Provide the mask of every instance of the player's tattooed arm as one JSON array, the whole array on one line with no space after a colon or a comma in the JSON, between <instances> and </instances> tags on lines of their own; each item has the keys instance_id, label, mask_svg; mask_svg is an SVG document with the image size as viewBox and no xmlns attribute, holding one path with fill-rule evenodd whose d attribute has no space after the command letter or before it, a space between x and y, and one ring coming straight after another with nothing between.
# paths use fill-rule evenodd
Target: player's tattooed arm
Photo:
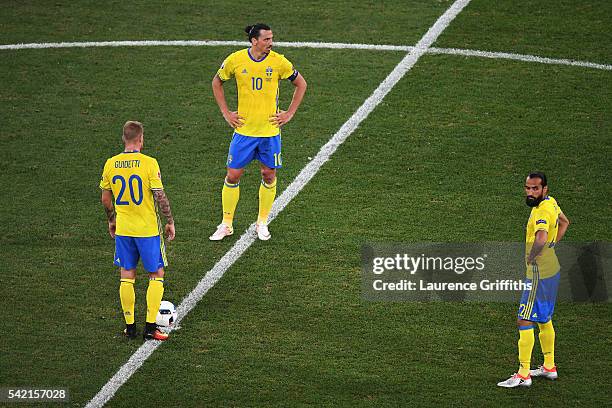
<instances>
[{"instance_id":1,"label":"player's tattooed arm","mask_svg":"<svg viewBox=\"0 0 612 408\"><path fill-rule=\"evenodd\" d=\"M109 208L105 206L104 205L104 209L106 213L108 221L111 222L115 221L116 217L116 214L114 210L114 207Z\"/></svg>"},{"instance_id":2,"label":"player's tattooed arm","mask_svg":"<svg viewBox=\"0 0 612 408\"><path fill-rule=\"evenodd\" d=\"M169 201L163 190L153 190L154 199L158 205L160 211L166 218L165 235L167 239L171 241L175 238L175 231L174 220L171 212L170 205Z\"/></svg>"},{"instance_id":3,"label":"player's tattooed arm","mask_svg":"<svg viewBox=\"0 0 612 408\"><path fill-rule=\"evenodd\" d=\"M112 238L115 238L116 224L116 215L113 203L113 196L111 190L102 190L101 201L103 205L108 221L108 225L109 233Z\"/></svg>"},{"instance_id":4,"label":"player's tattooed arm","mask_svg":"<svg viewBox=\"0 0 612 408\"><path fill-rule=\"evenodd\" d=\"M154 198L157 203L161 213L166 219L168 224L174 224L174 220L171 211L169 200L163 190L154 190L153 192Z\"/></svg>"},{"instance_id":5,"label":"player's tattooed arm","mask_svg":"<svg viewBox=\"0 0 612 408\"><path fill-rule=\"evenodd\" d=\"M113 198L111 190L102 190L101 201L107 216L109 222L115 221L116 215L113 203Z\"/></svg>"}]
</instances>

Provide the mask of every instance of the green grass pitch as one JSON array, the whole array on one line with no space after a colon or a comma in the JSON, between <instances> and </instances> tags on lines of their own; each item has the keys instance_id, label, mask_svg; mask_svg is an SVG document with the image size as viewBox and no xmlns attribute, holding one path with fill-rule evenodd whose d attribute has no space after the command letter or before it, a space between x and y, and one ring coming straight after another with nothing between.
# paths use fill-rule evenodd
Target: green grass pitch
<instances>
[{"instance_id":1,"label":"green grass pitch","mask_svg":"<svg viewBox=\"0 0 612 408\"><path fill-rule=\"evenodd\" d=\"M610 304L559 303L556 313L558 382L535 381L528 390L501 390L494 385L516 370L516 303L371 303L361 299L361 245L371 243L522 241L528 213L522 198L523 176L534 167L548 172L552 192L572 222L567 241L612 241L612 213L612 72L597 69L448 55L424 55L270 226L272 241L255 243L208 293L172 335L114 396L109 407L142 406L148 401L169 406L415 406L546 404L560 399L568 406L610 404L609 382L612 356ZM69 387L72 407L88 402L139 346L118 336L123 324L118 295L118 274L112 263L113 241L108 237L97 185L105 159L121 150L120 129L125 120L136 119L145 123L145 152L158 159L176 220L177 240L169 245L165 298L177 304L234 243L236 236L216 244L208 241L221 215L220 193L230 135L214 101L209 83L224 57L237 47L145 47L0 50L0 159L2 278L3 335L0 344L0 386ZM158 2L5 2L0 18L1 43L127 40L243 40L242 27L261 20L272 25L276 40L414 45L452 2L447 0L361 1L274 2ZM612 3L602 0L472 1L441 35L434 47L475 49L612 64ZM304 75L309 85L304 103L283 134L284 167L279 173L279 194L400 61L403 52L278 47ZM252 164L243 179L235 227L239 234L257 218L258 168ZM136 319L144 321L146 277L141 268L137 288ZM293 87L283 83L280 104L287 107ZM232 102L236 98L232 85L224 87ZM537 343L532 364L541 360Z\"/></svg>"}]
</instances>

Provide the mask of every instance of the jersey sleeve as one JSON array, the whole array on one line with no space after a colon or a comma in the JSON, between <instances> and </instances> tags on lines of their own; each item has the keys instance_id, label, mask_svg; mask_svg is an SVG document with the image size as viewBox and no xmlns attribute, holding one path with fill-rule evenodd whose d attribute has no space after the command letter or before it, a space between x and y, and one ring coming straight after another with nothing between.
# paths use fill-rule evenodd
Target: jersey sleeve
<instances>
[{"instance_id":1,"label":"jersey sleeve","mask_svg":"<svg viewBox=\"0 0 612 408\"><path fill-rule=\"evenodd\" d=\"M161 178L161 174L159 166L157 160L153 159L151 162L149 169L149 174L150 190L163 190L163 186Z\"/></svg>"},{"instance_id":2,"label":"jersey sleeve","mask_svg":"<svg viewBox=\"0 0 612 408\"><path fill-rule=\"evenodd\" d=\"M293 64L282 55L280 55L279 67L280 79L288 79L292 81L298 76L298 70L294 69Z\"/></svg>"},{"instance_id":3,"label":"jersey sleeve","mask_svg":"<svg viewBox=\"0 0 612 408\"><path fill-rule=\"evenodd\" d=\"M105 190L111 190L111 184L108 171L109 161L107 160L105 164L99 185L100 189Z\"/></svg>"},{"instance_id":4,"label":"jersey sleeve","mask_svg":"<svg viewBox=\"0 0 612 408\"><path fill-rule=\"evenodd\" d=\"M226 58L219 69L218 68L217 74L222 81L226 81L234 76L234 71L235 61L234 54L232 54Z\"/></svg>"},{"instance_id":5,"label":"jersey sleeve","mask_svg":"<svg viewBox=\"0 0 612 408\"><path fill-rule=\"evenodd\" d=\"M536 209L533 214L532 221L530 221L534 223L534 232L538 231L543 230L548 232L551 227L555 225L556 220L552 212L545 209Z\"/></svg>"}]
</instances>

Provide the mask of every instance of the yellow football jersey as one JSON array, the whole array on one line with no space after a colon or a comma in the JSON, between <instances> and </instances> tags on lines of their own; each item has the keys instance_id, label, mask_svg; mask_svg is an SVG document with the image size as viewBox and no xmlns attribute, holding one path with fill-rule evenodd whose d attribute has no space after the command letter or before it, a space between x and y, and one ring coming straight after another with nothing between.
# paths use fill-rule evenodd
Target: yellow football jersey
<instances>
[{"instance_id":1,"label":"yellow football jersey","mask_svg":"<svg viewBox=\"0 0 612 408\"><path fill-rule=\"evenodd\" d=\"M159 166L157 160L139 152L123 152L108 159L105 164L101 180L99 185L101 189L112 191L115 200L116 224L116 235L139 237L148 237L160 235L160 223L152 191L157 190L163 190Z\"/></svg>"},{"instance_id":2,"label":"yellow football jersey","mask_svg":"<svg viewBox=\"0 0 612 408\"><path fill-rule=\"evenodd\" d=\"M226 58L217 73L221 81L226 81L235 76L238 92L238 114L243 117L244 124L235 131L241 135L259 137L270 137L278 135L280 131L279 127L269 122L270 117L278 112L279 84L280 79L294 79L297 73L292 64L282 55L272 51L260 60L255 60L251 55L248 48L233 53Z\"/></svg>"},{"instance_id":3,"label":"yellow football jersey","mask_svg":"<svg viewBox=\"0 0 612 408\"><path fill-rule=\"evenodd\" d=\"M549 195L536 207L532 208L531 213L526 228L526 254L529 254L535 240L536 231L543 230L548 232L546 244L539 256L536 259L537 269L539 274L538 278L546 278L554 275L559 271L560 267L554 248L556 241L559 223L559 215L561 211L555 199ZM527 278L533 279L533 269L531 265L527 265Z\"/></svg>"}]
</instances>

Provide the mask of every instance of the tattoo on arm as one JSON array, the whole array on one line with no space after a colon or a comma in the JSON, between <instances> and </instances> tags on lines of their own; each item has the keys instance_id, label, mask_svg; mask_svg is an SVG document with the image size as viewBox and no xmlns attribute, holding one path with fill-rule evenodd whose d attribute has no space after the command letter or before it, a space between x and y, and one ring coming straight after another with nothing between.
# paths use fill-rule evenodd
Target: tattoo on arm
<instances>
[{"instance_id":1,"label":"tattoo on arm","mask_svg":"<svg viewBox=\"0 0 612 408\"><path fill-rule=\"evenodd\" d=\"M154 198L159 207L160 211L164 216L169 224L173 224L174 222L170 207L169 201L164 191L162 190L154 190L153 192Z\"/></svg>"},{"instance_id":2,"label":"tattoo on arm","mask_svg":"<svg viewBox=\"0 0 612 408\"><path fill-rule=\"evenodd\" d=\"M108 221L111 222L115 220L116 216L114 209L114 207L108 208L105 205L104 207Z\"/></svg>"},{"instance_id":3,"label":"tattoo on arm","mask_svg":"<svg viewBox=\"0 0 612 408\"><path fill-rule=\"evenodd\" d=\"M115 207L114 209L112 193L110 190L102 190L101 202L104 208L107 218L109 222L114 222L116 218Z\"/></svg>"}]
</instances>

